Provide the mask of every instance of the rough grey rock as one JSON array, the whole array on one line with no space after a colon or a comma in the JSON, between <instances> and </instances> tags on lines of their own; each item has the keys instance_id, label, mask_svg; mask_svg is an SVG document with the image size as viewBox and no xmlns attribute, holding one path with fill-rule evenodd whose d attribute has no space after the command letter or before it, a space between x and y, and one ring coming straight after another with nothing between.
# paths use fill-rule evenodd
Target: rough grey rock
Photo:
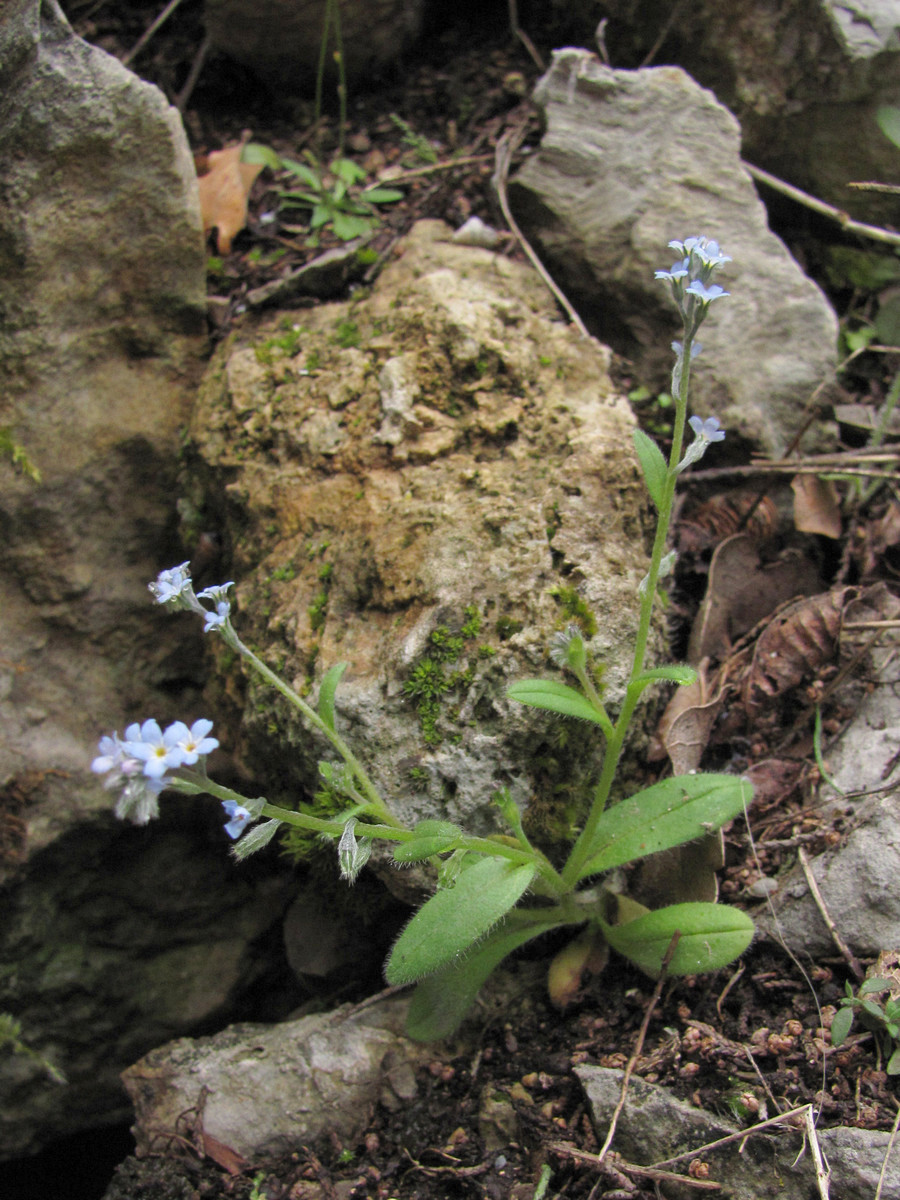
<instances>
[{"instance_id":1,"label":"rough grey rock","mask_svg":"<svg viewBox=\"0 0 900 1200\"><path fill-rule=\"evenodd\" d=\"M868 957L900 947L900 896L896 885L900 874L900 831L895 794L889 788L897 773L897 747L900 742L900 706L896 686L896 664L890 647L873 650L867 674L876 684L858 696L848 692L846 706L856 702L857 711L835 742L825 752L831 781L821 784L818 797L828 815L839 815L848 834L841 844L811 860L811 869L827 909L841 935L858 957ZM808 886L802 867L797 864L777 880L777 889L770 897L778 922L768 906L758 914L759 931L784 941L800 956L834 953L835 945ZM900 602L883 583L866 590L852 604L845 617L849 621L897 619ZM860 684L851 682L848 687L858 692Z\"/></svg>"},{"instance_id":2,"label":"rough grey rock","mask_svg":"<svg viewBox=\"0 0 900 1200\"><path fill-rule=\"evenodd\" d=\"M677 63L728 106L741 123L745 159L831 202L858 219L892 223L896 221L896 199L847 188L848 182L872 180L900 184L900 157L895 146L879 131L875 118L879 106L900 104L900 19L894 0L815 0L759 0L739 5L724 5L715 0L700 0L672 13L665 41L656 49L655 64ZM612 0L604 5L609 49L616 64L640 63L659 36L659 12L654 0Z\"/></svg>"},{"instance_id":3,"label":"rough grey rock","mask_svg":"<svg viewBox=\"0 0 900 1200\"><path fill-rule=\"evenodd\" d=\"M609 382L606 350L560 323L543 286L530 270L488 250L456 245L441 222L421 222L366 298L294 315L295 354L278 348L285 335L272 319L248 323L216 354L190 425L198 477L208 481L204 504L220 514L237 584L238 628L269 662L282 664L291 683L314 694L324 670L340 661L350 664L336 695L340 727L402 819L438 816L482 833L497 826L491 795L503 783L545 834L565 820L552 798L554 778L572 804L597 766L599 745L586 730L574 735L562 722L511 703L504 692L513 680L550 671L546 643L581 601L597 615L598 629L592 640L614 703L629 669L639 582L646 570L645 503L631 448L632 414ZM252 684L240 720L240 752L271 788L295 798L312 790L323 748L267 689ZM431 737L407 691L417 669L436 655L431 636L439 629L463 641L457 657L440 669L457 680L444 695ZM481 618L478 633L463 633L472 606Z\"/></svg>"},{"instance_id":4,"label":"rough grey rock","mask_svg":"<svg viewBox=\"0 0 900 1200\"><path fill-rule=\"evenodd\" d=\"M672 300L653 272L669 268L675 255L665 248L669 240L699 234L715 238L733 259L719 275L731 297L714 305L700 335L704 350L692 372L692 403L698 413L718 416L724 427L777 454L795 431L802 408L815 388L830 379L835 365L837 324L829 304L767 227L766 213L740 161L740 128L727 110L679 69L610 70L588 51L558 50L534 94L547 126L540 147L510 182L509 196L518 221L589 324L604 340L640 363L643 372L667 390L672 356L668 344L681 333Z\"/></svg>"},{"instance_id":5,"label":"rough grey rock","mask_svg":"<svg viewBox=\"0 0 900 1200\"><path fill-rule=\"evenodd\" d=\"M818 1193L810 1149L803 1150L803 1127L793 1129L782 1126L697 1156L709 1164L709 1180L719 1183L730 1200L805 1200ZM613 1146L627 1160L640 1165L650 1165L737 1132L735 1127L671 1096L665 1088L633 1078L629 1082L628 1098L620 1117ZM845 1200L872 1200L890 1138L889 1133L850 1128L819 1130L818 1141L832 1172L831 1194ZM592 1066L574 1068L589 1098L596 1128L604 1136L621 1093L623 1071ZM897 1193L900 1188L900 1168L894 1159L888 1163L883 1189L885 1196ZM673 1169L685 1172L687 1163Z\"/></svg>"},{"instance_id":6,"label":"rough grey rock","mask_svg":"<svg viewBox=\"0 0 900 1200\"><path fill-rule=\"evenodd\" d=\"M196 716L203 665L198 631L193 637L150 604L147 583L172 554L177 435L206 355L203 241L193 166L178 115L157 90L74 36L53 0L13 0L0 20L0 420L43 474L40 484L18 473L4 455L0 469L0 1009L20 1018L28 1045L49 1057L71 1080L67 1088L50 1083L27 1057L4 1054L0 1060L0 1158L34 1152L55 1137L122 1117L123 1100L116 1072L158 1040L240 1012L237 1002L260 973L249 947L273 925L286 902L284 876L255 891L246 873L237 880L220 844L211 847L200 814L158 835L124 828L110 816L111 798L87 770L99 735L137 716Z\"/></svg>"},{"instance_id":7,"label":"rough grey rock","mask_svg":"<svg viewBox=\"0 0 900 1200\"><path fill-rule=\"evenodd\" d=\"M212 45L250 68L271 86L290 91L311 90L315 80L320 52L326 5L325 0L205 0L205 22ZM413 43L421 30L426 0L341 0L340 15L344 59L348 80L360 79L392 63ZM335 43L332 33L326 62L331 67Z\"/></svg>"},{"instance_id":8,"label":"rough grey rock","mask_svg":"<svg viewBox=\"0 0 900 1200\"><path fill-rule=\"evenodd\" d=\"M364 1132L370 1111L379 1100L391 1107L414 1101L417 1091L415 1067L432 1059L434 1051L407 1041L401 1032L408 1002L394 998L354 1010L349 1006L271 1026L239 1024L209 1038L180 1039L153 1051L122 1074L136 1113L134 1132L138 1156L145 1154L174 1132L182 1113L200 1107L203 1131L246 1158L287 1150L311 1142L329 1130L350 1141Z\"/></svg>"}]
</instances>

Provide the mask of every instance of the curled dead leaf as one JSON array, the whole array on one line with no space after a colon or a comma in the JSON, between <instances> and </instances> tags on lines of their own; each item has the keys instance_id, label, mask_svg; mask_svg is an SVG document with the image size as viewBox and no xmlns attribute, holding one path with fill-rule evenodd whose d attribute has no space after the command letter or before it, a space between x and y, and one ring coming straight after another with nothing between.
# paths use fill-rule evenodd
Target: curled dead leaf
<instances>
[{"instance_id":1,"label":"curled dead leaf","mask_svg":"<svg viewBox=\"0 0 900 1200\"><path fill-rule=\"evenodd\" d=\"M778 512L772 500L767 497L760 498L757 493L738 489L712 497L679 522L675 534L675 543L680 554L697 553L710 548L732 535L742 532L758 542L773 536L778 526Z\"/></svg>"},{"instance_id":2,"label":"curled dead leaf","mask_svg":"<svg viewBox=\"0 0 900 1200\"><path fill-rule=\"evenodd\" d=\"M671 761L674 775L687 774L698 767L709 738L710 732L723 702L723 690L716 674L709 676L709 658L704 658L698 666L698 677L695 683L676 688L657 726L657 736Z\"/></svg>"},{"instance_id":3,"label":"curled dead leaf","mask_svg":"<svg viewBox=\"0 0 900 1200\"><path fill-rule=\"evenodd\" d=\"M839 497L834 483L814 475L802 474L794 477L791 483L791 487L794 493L794 523L797 531L818 534L835 539L841 537L842 527Z\"/></svg>"},{"instance_id":4,"label":"curled dead leaf","mask_svg":"<svg viewBox=\"0 0 900 1200\"><path fill-rule=\"evenodd\" d=\"M230 254L234 237L246 226L249 193L252 186L263 167L261 163L241 162L241 155L250 134L245 134L240 142L209 153L206 160L208 169L197 181L205 236L216 228L216 244L219 255Z\"/></svg>"},{"instance_id":5,"label":"curled dead leaf","mask_svg":"<svg viewBox=\"0 0 900 1200\"><path fill-rule=\"evenodd\" d=\"M856 594L856 588L838 587L828 592L806 598L788 605L774 617L759 636L742 683L742 699L748 711L795 687L815 674L836 655L845 606Z\"/></svg>"},{"instance_id":6,"label":"curled dead leaf","mask_svg":"<svg viewBox=\"0 0 900 1200\"><path fill-rule=\"evenodd\" d=\"M705 657L723 659L735 641L787 600L799 595L815 593L822 585L816 566L807 557L789 549L771 562L764 563L760 560L757 541L747 534L737 534L728 538L717 547L710 564L707 591L691 632L687 661L695 665Z\"/></svg>"}]
</instances>

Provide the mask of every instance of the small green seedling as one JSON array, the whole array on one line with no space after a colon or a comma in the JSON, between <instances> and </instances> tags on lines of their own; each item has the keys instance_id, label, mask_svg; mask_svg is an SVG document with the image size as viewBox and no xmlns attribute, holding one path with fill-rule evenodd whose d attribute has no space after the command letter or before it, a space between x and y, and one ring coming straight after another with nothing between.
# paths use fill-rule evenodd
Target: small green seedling
<instances>
[{"instance_id":1,"label":"small green seedling","mask_svg":"<svg viewBox=\"0 0 900 1200\"><path fill-rule=\"evenodd\" d=\"M326 169L311 151L306 151L304 163L287 157L281 160L283 168L296 178L301 186L296 190L284 190L279 193L281 205L286 210L301 208L310 210L309 227L313 238L321 230L330 226L336 236L345 242L369 235L377 226L380 219L376 206L395 203L403 198L403 193L397 189L366 185L367 172L351 159L343 157L335 158Z\"/></svg>"},{"instance_id":2,"label":"small green seedling","mask_svg":"<svg viewBox=\"0 0 900 1200\"><path fill-rule=\"evenodd\" d=\"M887 1061L886 1070L889 1075L900 1075L900 997L893 997L890 992L896 985L890 978L874 977L863 981L855 995L849 981L845 985L846 994L832 1022L831 1037L833 1046L838 1047L847 1039L857 1014L862 1025L874 1034L879 1052ZM888 993L885 998L878 994Z\"/></svg>"}]
</instances>

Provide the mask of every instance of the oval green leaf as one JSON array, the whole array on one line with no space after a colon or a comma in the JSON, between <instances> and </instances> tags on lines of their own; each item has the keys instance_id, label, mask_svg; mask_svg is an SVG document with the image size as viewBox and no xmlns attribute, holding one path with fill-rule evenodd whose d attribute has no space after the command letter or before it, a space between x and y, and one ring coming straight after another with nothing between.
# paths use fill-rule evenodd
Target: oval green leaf
<instances>
[{"instance_id":1,"label":"oval green leaf","mask_svg":"<svg viewBox=\"0 0 900 1200\"><path fill-rule=\"evenodd\" d=\"M607 809L600 819L587 860L579 873L580 879L707 835L741 813L752 799L752 786L745 778L721 774L700 774L674 777L660 782Z\"/></svg>"},{"instance_id":2,"label":"oval green leaf","mask_svg":"<svg viewBox=\"0 0 900 1200\"><path fill-rule=\"evenodd\" d=\"M689 902L660 909L622 925L603 925L603 931L611 946L653 978L659 975L663 959L676 932L680 932L680 939L666 971L673 976L713 971L725 966L736 958L749 946L754 934L754 923L745 913L729 906L703 902Z\"/></svg>"},{"instance_id":3,"label":"oval green leaf","mask_svg":"<svg viewBox=\"0 0 900 1200\"><path fill-rule=\"evenodd\" d=\"M454 849L462 833L461 828L449 822L427 819L417 823L413 831L415 836L412 840L395 845L393 856L396 862L405 863L421 861L435 855Z\"/></svg>"},{"instance_id":4,"label":"oval green leaf","mask_svg":"<svg viewBox=\"0 0 900 1200\"><path fill-rule=\"evenodd\" d=\"M668 466L664 457L656 443L642 429L636 429L632 432L636 453L641 466L648 491L655 506L660 510L662 506L668 472Z\"/></svg>"},{"instance_id":5,"label":"oval green leaf","mask_svg":"<svg viewBox=\"0 0 900 1200\"><path fill-rule=\"evenodd\" d=\"M558 681L537 679L521 680L510 686L507 691L509 698L530 706L547 710L563 715L587 720L603 725L608 723L608 718L598 710L578 691Z\"/></svg>"},{"instance_id":6,"label":"oval green leaf","mask_svg":"<svg viewBox=\"0 0 900 1200\"><path fill-rule=\"evenodd\" d=\"M635 678L635 682L643 684L659 681L675 682L680 685L688 685L696 682L698 675L694 668L686 664L670 664L654 668L643 672Z\"/></svg>"},{"instance_id":7,"label":"oval green leaf","mask_svg":"<svg viewBox=\"0 0 900 1200\"><path fill-rule=\"evenodd\" d=\"M335 716L334 707L336 690L342 676L347 667L347 663L339 663L330 668L324 675L319 689L318 706L318 713L330 730L335 731Z\"/></svg>"},{"instance_id":8,"label":"oval green leaf","mask_svg":"<svg viewBox=\"0 0 900 1200\"><path fill-rule=\"evenodd\" d=\"M514 864L504 858L486 857L463 870L453 888L437 892L415 915L399 937L386 964L385 975L390 986L411 983L448 965L487 934L518 901L530 885L536 869L533 864Z\"/></svg>"}]
</instances>

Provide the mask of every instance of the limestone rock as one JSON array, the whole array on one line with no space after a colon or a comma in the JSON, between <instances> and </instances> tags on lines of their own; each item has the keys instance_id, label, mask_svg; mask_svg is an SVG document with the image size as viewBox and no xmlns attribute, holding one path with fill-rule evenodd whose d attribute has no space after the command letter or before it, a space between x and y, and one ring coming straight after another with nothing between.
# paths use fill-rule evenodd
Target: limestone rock
<instances>
[{"instance_id":1,"label":"limestone rock","mask_svg":"<svg viewBox=\"0 0 900 1200\"><path fill-rule=\"evenodd\" d=\"M803 1126L775 1128L766 1133L754 1135L697 1156L709 1164L709 1181L718 1183L732 1200L805 1200L817 1191L812 1155L803 1142ZM628 1097L618 1122L614 1147L627 1160L640 1165L651 1165L735 1133L734 1126L673 1097L665 1088L632 1077L628 1086ZM837 1128L818 1131L819 1145L832 1171L831 1190L843 1200L869 1200L877 1186L891 1134L855 1128ZM590 1101L595 1127L606 1130L621 1094L623 1071L587 1065L574 1068ZM888 1194L900 1188L900 1170L892 1161L887 1164L883 1190ZM687 1163L669 1169L685 1172Z\"/></svg>"},{"instance_id":2,"label":"limestone rock","mask_svg":"<svg viewBox=\"0 0 900 1200\"><path fill-rule=\"evenodd\" d=\"M205 0L206 28L214 46L248 67L273 87L290 91L311 90L316 78L327 0ZM425 6L424 0L340 0L340 15L345 67L349 79L362 79L394 62L415 39L421 28ZM328 46L327 64L331 65L335 44L333 33Z\"/></svg>"},{"instance_id":3,"label":"limestone rock","mask_svg":"<svg viewBox=\"0 0 900 1200\"><path fill-rule=\"evenodd\" d=\"M900 19L893 0L816 0L811 4L798 0L756 0L735 7L712 0L699 0L681 11L673 11L665 40L657 50L655 64L677 63L728 106L741 123L745 159L836 205L857 219L892 224L896 222L896 198L847 188L850 181L900 182L900 154L878 128L875 116L880 105L900 105ZM659 12L652 0L612 0L604 5L609 49L617 66L640 62L659 35Z\"/></svg>"},{"instance_id":4,"label":"limestone rock","mask_svg":"<svg viewBox=\"0 0 900 1200\"><path fill-rule=\"evenodd\" d=\"M814 389L831 378L835 362L837 323L829 304L766 226L766 214L740 161L740 129L727 110L679 69L610 70L587 51L561 50L534 94L547 126L539 150L525 162L510 185L510 199L519 222L592 328L619 351L638 361L643 372L668 390L672 356L668 343L681 332L672 300L653 272L671 267L670 239L702 234L717 239L733 260L720 272L719 281L732 294L713 307L700 335L705 350L692 371L692 404L703 417L715 413L725 427L770 452L780 452L796 429L801 411Z\"/></svg>"},{"instance_id":5,"label":"limestone rock","mask_svg":"<svg viewBox=\"0 0 900 1200\"><path fill-rule=\"evenodd\" d=\"M402 819L439 815L478 833L497 827L491 794L506 784L539 833L561 832L597 768L600 743L593 733L509 702L505 688L516 679L555 671L547 657L548 639L583 606L597 616L593 645L614 705L630 666L639 583L646 569L646 503L633 456L631 411L609 381L607 351L561 323L539 279L527 268L484 249L457 245L441 222L420 222L367 297L287 317L249 321L216 355L190 424L197 476L209 480L205 502L221 523L237 585L238 628L263 656L314 697L323 672L338 661L349 664L336 695L339 725ZM240 714L240 753L270 790L290 802L317 787L317 764L324 746L300 725L270 691L252 684ZM284 349L284 324L293 325L293 355ZM429 695L437 700L430 718L424 711Z\"/></svg>"},{"instance_id":6,"label":"limestone rock","mask_svg":"<svg viewBox=\"0 0 900 1200\"><path fill-rule=\"evenodd\" d=\"M414 1101L417 1091L415 1068L434 1058L434 1051L407 1041L401 1033L408 1001L395 999L353 1010L350 1006L274 1025L235 1025L210 1038L180 1039L153 1051L122 1074L136 1113L135 1135L138 1155L145 1155L178 1128L178 1120L188 1109L202 1112L202 1131L247 1159L309 1143L330 1130L349 1141L363 1133L369 1111L380 1101L390 1106Z\"/></svg>"},{"instance_id":7,"label":"limestone rock","mask_svg":"<svg viewBox=\"0 0 900 1200\"><path fill-rule=\"evenodd\" d=\"M99 735L139 716L196 718L203 667L199 630L188 633L151 604L146 584L174 554L174 485L178 437L206 352L203 242L193 166L178 115L158 91L74 36L53 0L12 0L0 20L0 420L43 474L40 484L18 473L5 455L0 462L0 815L0 1009L20 1018L27 1043L52 1060L71 1082L56 1086L25 1056L0 1057L0 1158L35 1152L55 1137L121 1118L124 1104L116 1072L162 1038L202 1028L205 1020L231 1018L261 970L250 949L287 906L285 872L258 888L225 857L221 836L210 846L208 818L198 811L153 834L123 826L111 817L111 799L88 769Z\"/></svg>"}]
</instances>

